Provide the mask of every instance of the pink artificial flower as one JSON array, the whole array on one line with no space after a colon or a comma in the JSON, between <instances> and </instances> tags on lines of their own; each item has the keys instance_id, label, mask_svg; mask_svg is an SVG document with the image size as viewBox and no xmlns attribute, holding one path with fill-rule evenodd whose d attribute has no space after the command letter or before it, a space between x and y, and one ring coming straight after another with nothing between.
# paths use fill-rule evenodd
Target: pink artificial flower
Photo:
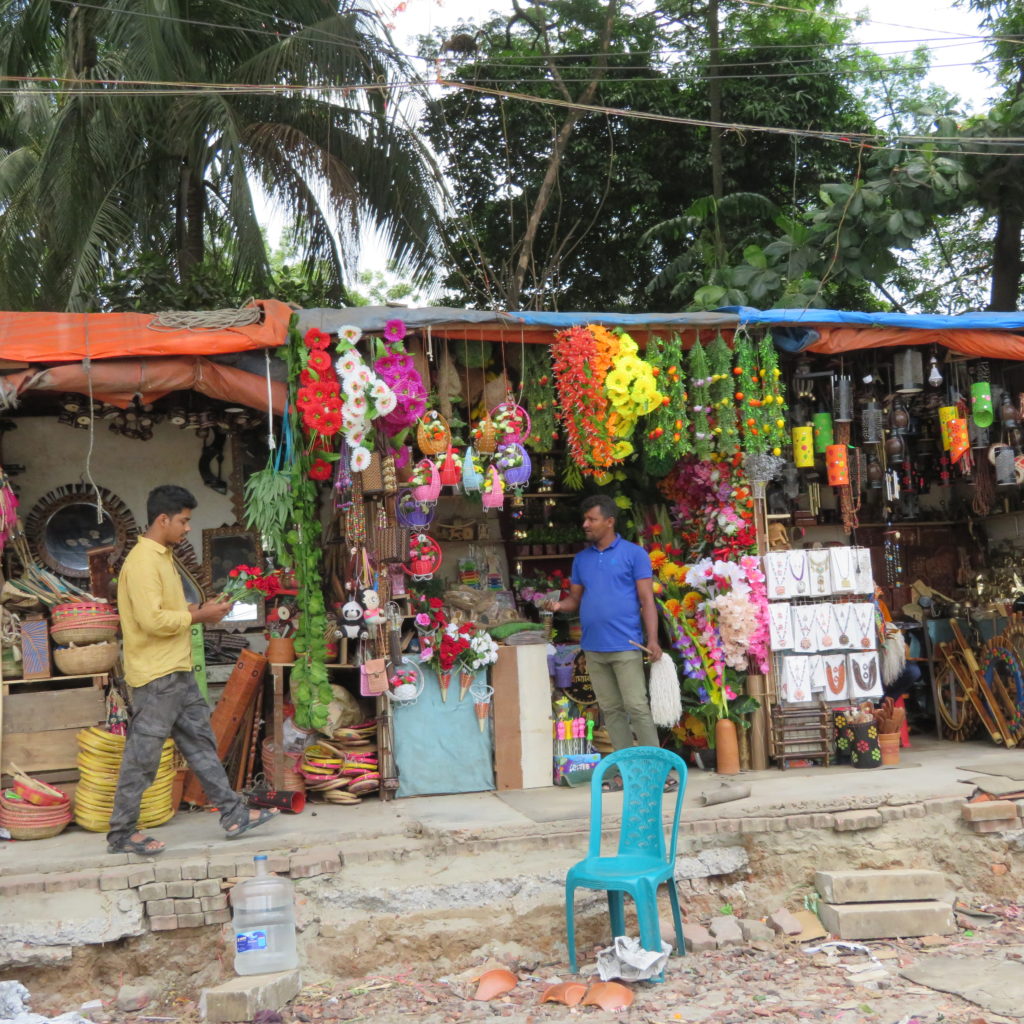
<instances>
[{"instance_id":1,"label":"pink artificial flower","mask_svg":"<svg viewBox=\"0 0 1024 1024\"><path fill-rule=\"evenodd\" d=\"M385 326L384 333L384 338L390 342L400 342L406 335L406 325L402 320L398 319L388 320Z\"/></svg>"}]
</instances>

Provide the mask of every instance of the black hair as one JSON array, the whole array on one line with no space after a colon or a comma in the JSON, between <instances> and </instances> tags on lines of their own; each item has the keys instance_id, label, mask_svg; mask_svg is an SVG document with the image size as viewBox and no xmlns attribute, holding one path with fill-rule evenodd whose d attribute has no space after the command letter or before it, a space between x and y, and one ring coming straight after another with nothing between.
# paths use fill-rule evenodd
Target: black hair
<instances>
[{"instance_id":1,"label":"black hair","mask_svg":"<svg viewBox=\"0 0 1024 1024\"><path fill-rule=\"evenodd\" d=\"M614 499L608 495L602 494L586 496L580 503L580 512L585 513L592 508L599 508L601 515L605 518L617 519L619 509Z\"/></svg>"},{"instance_id":2,"label":"black hair","mask_svg":"<svg viewBox=\"0 0 1024 1024\"><path fill-rule=\"evenodd\" d=\"M147 500L147 508L148 524L152 525L160 515L174 516L186 509L190 510L195 509L198 503L193 494L183 487L176 485L162 485L153 489L149 494Z\"/></svg>"}]
</instances>

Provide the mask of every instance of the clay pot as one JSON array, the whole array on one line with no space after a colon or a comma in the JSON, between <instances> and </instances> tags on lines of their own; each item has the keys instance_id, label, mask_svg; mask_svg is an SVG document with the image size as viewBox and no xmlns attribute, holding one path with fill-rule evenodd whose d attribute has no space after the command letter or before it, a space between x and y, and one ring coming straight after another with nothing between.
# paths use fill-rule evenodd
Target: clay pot
<instances>
[{"instance_id":1,"label":"clay pot","mask_svg":"<svg viewBox=\"0 0 1024 1024\"><path fill-rule=\"evenodd\" d=\"M584 997L587 990L584 984L572 982L565 982L549 986L542 994L540 1002L558 1002L570 1007L578 1005Z\"/></svg>"},{"instance_id":2,"label":"clay pot","mask_svg":"<svg viewBox=\"0 0 1024 1024\"><path fill-rule=\"evenodd\" d=\"M899 732L893 732L891 733L879 733L878 738L878 742L881 754L881 765L897 765L900 761L900 737Z\"/></svg>"},{"instance_id":3,"label":"clay pot","mask_svg":"<svg viewBox=\"0 0 1024 1024\"><path fill-rule=\"evenodd\" d=\"M900 435L893 434L885 441L885 449L888 456L892 459L899 459L904 455L905 447L903 439Z\"/></svg>"},{"instance_id":4,"label":"clay pot","mask_svg":"<svg viewBox=\"0 0 1024 1024\"><path fill-rule=\"evenodd\" d=\"M728 719L722 718L716 723L715 732L715 747L718 773L727 775L738 774L740 770L738 740L735 723Z\"/></svg>"},{"instance_id":5,"label":"clay pot","mask_svg":"<svg viewBox=\"0 0 1024 1024\"><path fill-rule=\"evenodd\" d=\"M498 997L513 989L517 983L516 976L506 969L494 969L486 972L479 978L478 986L474 998L478 1000L490 1000Z\"/></svg>"},{"instance_id":6,"label":"clay pot","mask_svg":"<svg viewBox=\"0 0 1024 1024\"><path fill-rule=\"evenodd\" d=\"M634 999L634 994L632 990L616 982L602 982L598 981L591 985L583 1001L583 1005L596 1005L609 1012L621 1010L630 1006Z\"/></svg>"}]
</instances>

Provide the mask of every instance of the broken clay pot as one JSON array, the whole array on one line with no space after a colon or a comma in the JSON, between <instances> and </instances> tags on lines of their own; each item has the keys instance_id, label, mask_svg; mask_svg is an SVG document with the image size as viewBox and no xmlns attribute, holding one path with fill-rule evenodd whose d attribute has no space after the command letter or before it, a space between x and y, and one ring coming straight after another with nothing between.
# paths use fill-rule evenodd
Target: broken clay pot
<instances>
[{"instance_id":1,"label":"broken clay pot","mask_svg":"<svg viewBox=\"0 0 1024 1024\"><path fill-rule=\"evenodd\" d=\"M570 1007L578 1005L583 999L587 990L585 985L574 982L565 982L549 986L541 996L540 1002L558 1002Z\"/></svg>"},{"instance_id":2,"label":"broken clay pot","mask_svg":"<svg viewBox=\"0 0 1024 1024\"><path fill-rule=\"evenodd\" d=\"M512 972L505 969L493 969L484 973L479 979L478 986L474 998L478 1000L491 1000L512 990L517 985L517 978Z\"/></svg>"},{"instance_id":3,"label":"broken clay pot","mask_svg":"<svg viewBox=\"0 0 1024 1024\"><path fill-rule=\"evenodd\" d=\"M616 982L597 982L591 985L582 1001L582 1005L596 1005L607 1011L621 1010L630 1006L634 999L634 991Z\"/></svg>"}]
</instances>

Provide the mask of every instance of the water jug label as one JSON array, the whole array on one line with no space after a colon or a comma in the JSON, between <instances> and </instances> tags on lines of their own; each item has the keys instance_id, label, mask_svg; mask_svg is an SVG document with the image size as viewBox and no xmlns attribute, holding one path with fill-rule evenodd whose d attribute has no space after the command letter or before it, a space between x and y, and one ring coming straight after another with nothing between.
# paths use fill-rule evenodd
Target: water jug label
<instances>
[{"instance_id":1,"label":"water jug label","mask_svg":"<svg viewBox=\"0 0 1024 1024\"><path fill-rule=\"evenodd\" d=\"M241 953L266 949L267 945L267 936L265 931L259 930L237 933L236 938L236 952Z\"/></svg>"}]
</instances>

